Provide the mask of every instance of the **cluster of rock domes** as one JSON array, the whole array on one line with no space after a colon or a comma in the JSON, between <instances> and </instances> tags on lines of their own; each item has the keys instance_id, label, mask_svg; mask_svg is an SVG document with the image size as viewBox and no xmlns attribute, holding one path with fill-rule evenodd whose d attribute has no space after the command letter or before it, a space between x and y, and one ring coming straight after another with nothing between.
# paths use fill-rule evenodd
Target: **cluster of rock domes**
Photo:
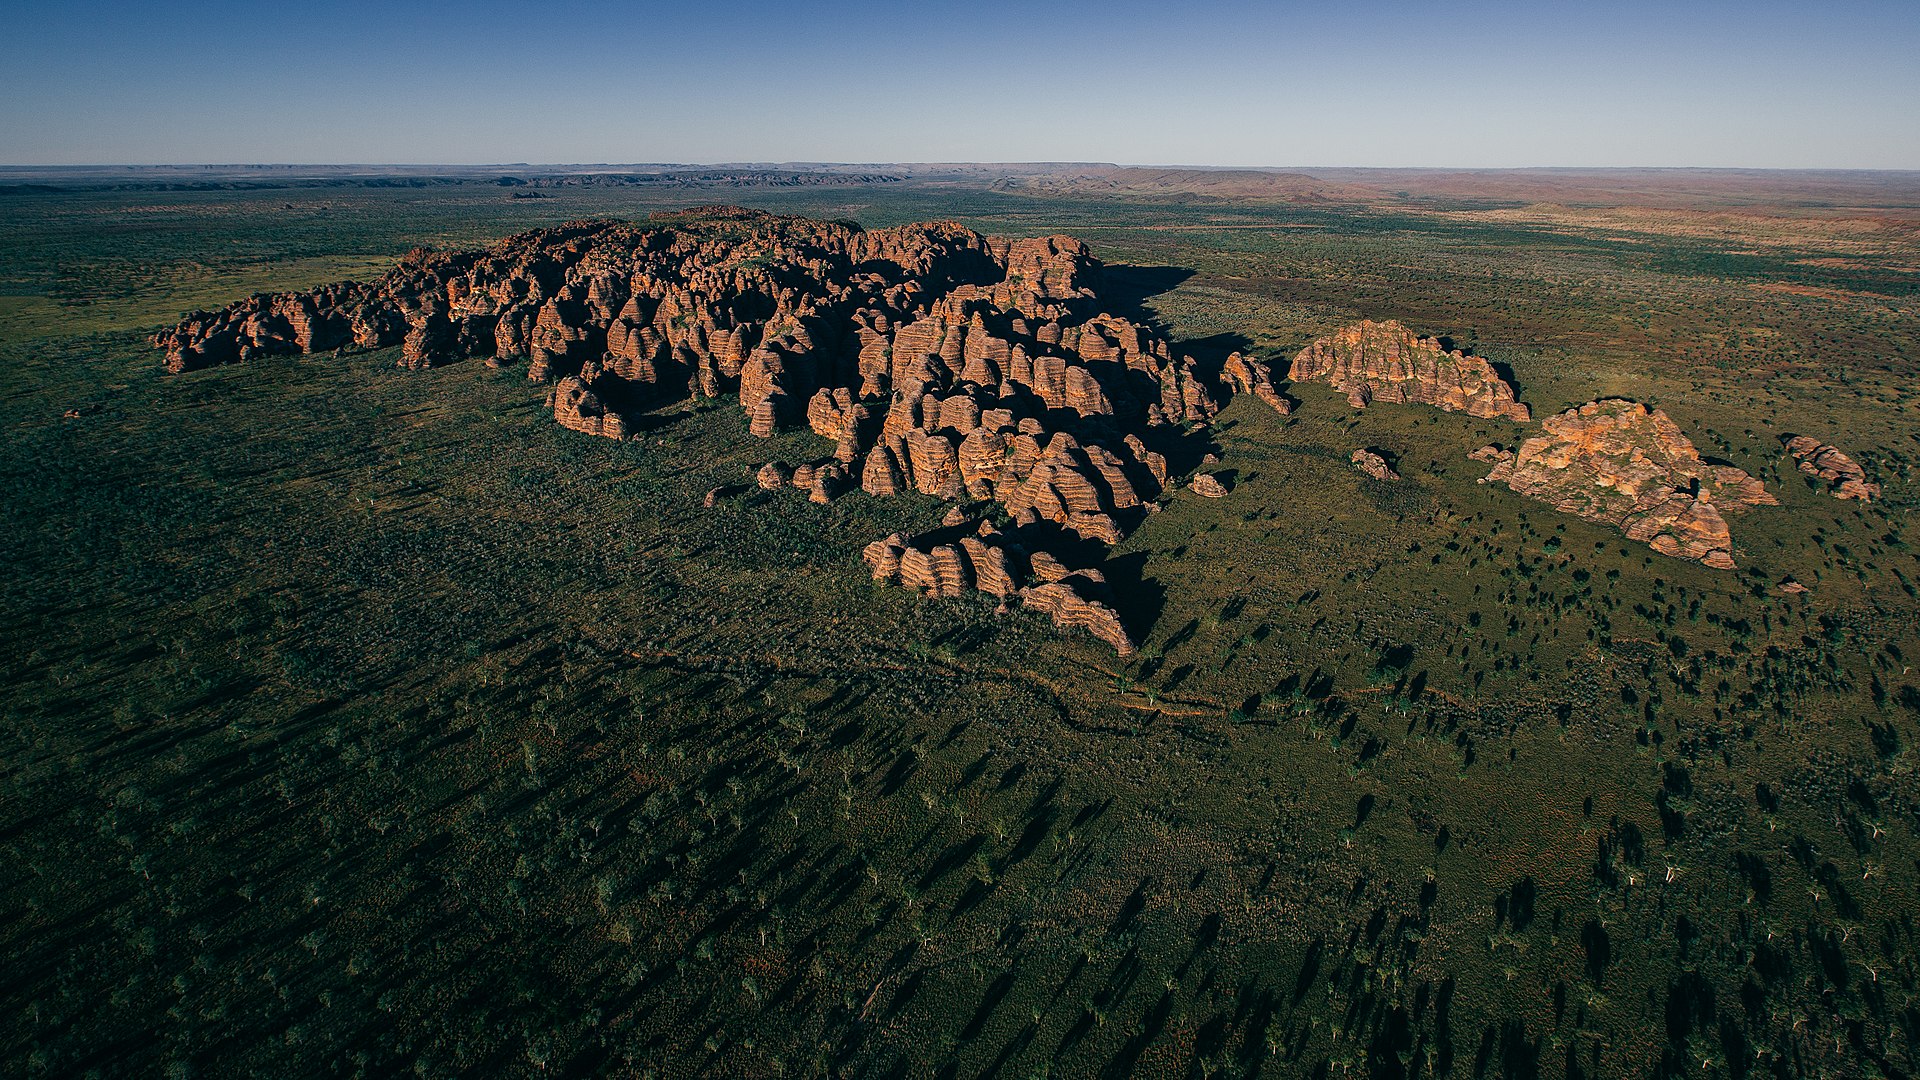
<instances>
[{"instance_id":1,"label":"cluster of rock domes","mask_svg":"<svg viewBox=\"0 0 1920 1080\"><path fill-rule=\"evenodd\" d=\"M1084 628L1125 655L1134 648L1099 569L1069 569L1053 550L1116 543L1180 481L1151 446L1175 426L1208 420L1228 392L1256 397L1285 416L1293 407L1265 363L1234 352L1210 378L1153 329L1109 311L1097 292L1101 264L1070 236L1004 240L940 221L882 229L708 206L643 222L588 221L520 234L482 251L411 251L381 280L251 297L216 312L196 312L154 338L172 372L268 356L400 347L402 366L421 367L476 356L499 368L525 361L528 378L552 384L547 402L559 424L594 436L628 438L628 414L660 400L735 396L758 436L803 423L834 446L830 455L794 465L770 461L754 477L764 490L795 487L822 504L856 488L878 497L917 492L972 506L931 535L884 537L865 550L875 577L943 597L977 591L1048 614L1059 626ZM1723 568L1734 565L1725 512L1776 501L1757 480L1735 467L1707 464L1664 412L1609 398L1551 417L1516 452L1488 446L1470 456L1495 464L1489 478L1569 513L1615 525L1661 552ZM1353 404L1410 403L1525 424L1531 415L1490 362L1393 322L1364 321L1311 343L1291 361L1292 381L1325 381ZM1806 436L1786 442L1799 467L1841 498L1874 498L1880 491L1846 454ZM1399 479L1384 455L1360 448L1351 464L1376 480ZM1229 494L1218 476L1200 472L1187 485L1209 499ZM994 506L1014 538L984 512Z\"/></svg>"},{"instance_id":2,"label":"cluster of rock domes","mask_svg":"<svg viewBox=\"0 0 1920 1080\"><path fill-rule=\"evenodd\" d=\"M790 468L770 463L757 477L763 487L797 486L825 502L856 486L881 497L907 492L1000 504L1016 526L1051 526L1065 539L1117 543L1169 482L1167 461L1142 438L1158 427L1208 419L1219 407L1213 387L1154 330L1104 310L1094 288L1100 264L1072 237L997 240L947 222L878 229L711 207L653 223L580 222L514 236L483 252L412 252L380 281L250 298L216 313L198 312L155 339L173 372L276 354L402 346L401 364L415 368L477 355L500 367L526 359L528 378L554 383L548 401L559 424L615 439L630 432L624 414L653 400L735 395L758 436L802 421L836 446L831 457ZM1085 572L1042 577L1029 604L1122 645L1117 618L1087 616L1088 605L1104 605L1105 587ZM1235 371L1281 405L1265 366L1236 356Z\"/></svg>"},{"instance_id":3,"label":"cluster of rock domes","mask_svg":"<svg viewBox=\"0 0 1920 1080\"><path fill-rule=\"evenodd\" d=\"M868 545L863 554L876 580L900 584L931 596L959 596L975 590L997 597L1004 607L1016 602L1049 616L1057 627L1083 629L1113 647L1121 656L1131 655L1136 649L1118 614L1103 572L1095 568L1070 569L1045 550L1027 551L986 520L969 532L964 531L964 520L927 535L912 538L898 532Z\"/></svg>"}]
</instances>

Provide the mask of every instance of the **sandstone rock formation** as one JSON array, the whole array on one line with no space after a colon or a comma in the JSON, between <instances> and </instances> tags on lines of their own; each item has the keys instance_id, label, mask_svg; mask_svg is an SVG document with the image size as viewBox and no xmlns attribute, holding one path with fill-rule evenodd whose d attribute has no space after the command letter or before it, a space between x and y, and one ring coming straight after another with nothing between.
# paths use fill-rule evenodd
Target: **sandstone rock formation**
<instances>
[{"instance_id":1,"label":"sandstone rock formation","mask_svg":"<svg viewBox=\"0 0 1920 1080\"><path fill-rule=\"evenodd\" d=\"M1370 450L1362 448L1354 450L1350 456L1350 461L1354 468L1376 480L1387 481L1396 481L1402 478L1391 467L1385 458Z\"/></svg>"},{"instance_id":2,"label":"sandstone rock formation","mask_svg":"<svg viewBox=\"0 0 1920 1080\"><path fill-rule=\"evenodd\" d=\"M1477 416L1526 422L1532 417L1527 407L1517 401L1513 390L1482 357L1443 348L1438 339L1416 335L1398 322L1363 321L1312 343L1293 358L1289 376L1295 382L1319 380L1346 394L1353 407L1363 408L1372 402L1418 403Z\"/></svg>"},{"instance_id":3,"label":"sandstone rock formation","mask_svg":"<svg viewBox=\"0 0 1920 1080\"><path fill-rule=\"evenodd\" d=\"M618 439L627 437L628 428L625 419L618 414L609 412L601 400L584 380L576 376L568 376L560 381L549 395L548 404L553 410L555 420L563 426L584 433Z\"/></svg>"},{"instance_id":4,"label":"sandstone rock formation","mask_svg":"<svg viewBox=\"0 0 1920 1080\"><path fill-rule=\"evenodd\" d=\"M1755 478L1734 466L1703 463L1695 447L1665 413L1622 398L1591 402L1541 421L1546 434L1528 440L1512 455L1491 447L1475 453L1498 459L1486 481L1504 483L1517 492L1543 500L1563 512L1620 527L1630 538L1648 543L1655 551L1721 568L1733 568L1732 541L1724 513L1778 502Z\"/></svg>"},{"instance_id":5,"label":"sandstone rock formation","mask_svg":"<svg viewBox=\"0 0 1920 1080\"><path fill-rule=\"evenodd\" d=\"M793 469L769 463L754 478L764 491L793 486L824 503L854 484L879 497L915 491L951 500L996 501L1017 524L1072 539L1117 543L1167 483L1165 458L1146 447L1153 430L1209 418L1218 410L1215 388L1156 331L1105 311L1096 291L1101 264L1070 236L998 240L948 222L876 230L726 207L708 207L643 222L582 221L513 236L483 251L412 251L379 281L252 297L217 312L197 312L154 339L172 372L269 356L399 347L401 365L418 369L476 356L499 368L525 361L528 378L555 383L548 402L558 423L589 434L627 438L625 412L685 396L736 398L755 436L803 422L834 444L833 458ZM1284 411L1264 366L1240 357L1231 379ZM1061 622L1116 633L1083 606L1057 596L1042 605ZM943 554L927 564L949 577L966 563Z\"/></svg>"},{"instance_id":6,"label":"sandstone rock formation","mask_svg":"<svg viewBox=\"0 0 1920 1080\"><path fill-rule=\"evenodd\" d=\"M1197 494L1207 498L1221 498L1227 495L1228 491L1218 478L1211 474L1203 473L1194 476L1188 488Z\"/></svg>"},{"instance_id":7,"label":"sandstone rock formation","mask_svg":"<svg viewBox=\"0 0 1920 1080\"><path fill-rule=\"evenodd\" d=\"M985 521L975 532L948 540L942 539L958 530L950 526L928 536L912 537L897 533L869 544L862 555L876 580L897 583L929 596L956 597L976 590L1048 615L1061 629L1082 629L1114 648L1123 657L1136 650L1112 604L1113 597L1102 573L1096 569L1070 570L1043 550L1030 555Z\"/></svg>"},{"instance_id":8,"label":"sandstone rock formation","mask_svg":"<svg viewBox=\"0 0 1920 1080\"><path fill-rule=\"evenodd\" d=\"M1235 393L1253 395L1272 407L1282 416L1291 415L1292 402L1278 392L1274 386L1268 365L1237 352L1230 353L1223 366L1222 378Z\"/></svg>"},{"instance_id":9,"label":"sandstone rock formation","mask_svg":"<svg viewBox=\"0 0 1920 1080\"><path fill-rule=\"evenodd\" d=\"M1799 471L1827 483L1829 492L1836 498L1869 501L1880 496L1881 488L1867 479L1864 469L1848 456L1830 444L1824 444L1809 436L1800 435L1782 437L1785 448L1796 461Z\"/></svg>"}]
</instances>

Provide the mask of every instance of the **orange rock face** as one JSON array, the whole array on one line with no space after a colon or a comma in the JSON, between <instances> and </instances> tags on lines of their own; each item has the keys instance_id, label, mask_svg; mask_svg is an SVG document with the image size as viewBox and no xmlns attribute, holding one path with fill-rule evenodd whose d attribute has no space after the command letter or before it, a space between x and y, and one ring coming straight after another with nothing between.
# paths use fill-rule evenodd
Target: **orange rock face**
<instances>
[{"instance_id":1,"label":"orange rock face","mask_svg":"<svg viewBox=\"0 0 1920 1080\"><path fill-rule=\"evenodd\" d=\"M1229 492L1219 480L1211 474L1202 473L1194 476L1189 485L1190 490L1206 498L1224 498Z\"/></svg>"},{"instance_id":2,"label":"orange rock face","mask_svg":"<svg viewBox=\"0 0 1920 1080\"><path fill-rule=\"evenodd\" d=\"M1294 357L1289 374L1294 381L1323 381L1346 394L1353 407L1362 408L1373 402L1418 403L1477 416L1527 422L1532 417L1527 407L1517 401L1513 390L1484 358L1443 348L1438 339L1417 335L1399 323L1363 321L1313 343Z\"/></svg>"},{"instance_id":3,"label":"orange rock face","mask_svg":"<svg viewBox=\"0 0 1920 1080\"><path fill-rule=\"evenodd\" d=\"M1223 363L1222 378L1236 394L1249 394L1258 398L1273 408L1282 416L1290 415L1293 404L1274 387L1269 366L1235 351Z\"/></svg>"},{"instance_id":4,"label":"orange rock face","mask_svg":"<svg viewBox=\"0 0 1920 1080\"><path fill-rule=\"evenodd\" d=\"M1831 445L1821 443L1810 436L1789 436L1783 439L1785 448L1795 460L1799 471L1827 483L1829 492L1836 498L1868 501L1880 497L1881 487L1869 481L1863 468L1847 455Z\"/></svg>"},{"instance_id":5,"label":"orange rock face","mask_svg":"<svg viewBox=\"0 0 1920 1080\"><path fill-rule=\"evenodd\" d=\"M1736 513L1749 506L1778 503L1758 480L1736 467L1705 464L1693 445L1665 413L1622 398L1591 402L1542 421L1545 435L1527 440L1511 457L1494 447L1475 454L1497 462L1485 481L1505 483L1517 492L1545 501L1560 511L1620 527L1630 538L1648 543L1655 551L1719 568L1733 568L1732 539L1724 513Z\"/></svg>"}]
</instances>

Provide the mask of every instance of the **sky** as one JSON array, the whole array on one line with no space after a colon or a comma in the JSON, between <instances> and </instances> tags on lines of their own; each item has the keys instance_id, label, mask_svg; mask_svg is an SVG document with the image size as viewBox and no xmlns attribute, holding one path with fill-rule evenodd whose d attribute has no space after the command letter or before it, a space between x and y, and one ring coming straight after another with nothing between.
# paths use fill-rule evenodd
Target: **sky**
<instances>
[{"instance_id":1,"label":"sky","mask_svg":"<svg viewBox=\"0 0 1920 1080\"><path fill-rule=\"evenodd\" d=\"M425 163L1078 161L1245 166L1920 168L1920 0L1590 3L1163 0L1159 3L686 0L674 4L523 0L426 3L0 0L0 164L213 163Z\"/></svg>"}]
</instances>

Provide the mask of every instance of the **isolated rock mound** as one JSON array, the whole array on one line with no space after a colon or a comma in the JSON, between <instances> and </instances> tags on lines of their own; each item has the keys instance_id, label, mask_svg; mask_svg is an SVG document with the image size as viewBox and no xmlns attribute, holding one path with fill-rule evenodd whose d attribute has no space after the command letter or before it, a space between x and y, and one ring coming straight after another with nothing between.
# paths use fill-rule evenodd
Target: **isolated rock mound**
<instances>
[{"instance_id":1,"label":"isolated rock mound","mask_svg":"<svg viewBox=\"0 0 1920 1080\"><path fill-rule=\"evenodd\" d=\"M856 485L879 497L914 491L949 500L995 500L1017 525L1050 528L1064 541L1118 542L1168 481L1165 457L1146 448L1149 437L1218 412L1215 390L1156 331L1105 311L1097 292L1101 264L1074 238L992 239L950 222L877 230L727 207L706 207L648 222L586 221L520 234L479 252L411 252L381 280L248 298L217 312L197 312L154 339L174 372L274 355L401 347L401 365L422 368L475 356L501 368L526 361L528 378L556 383L548 402L558 423L589 434L625 439L631 429L622 412L685 397L736 397L755 436L803 422L836 445L831 458L788 469L769 465L754 478L764 490L793 485L823 503ZM1102 619L1058 596L1039 604L1057 619L1116 640ZM1284 410L1263 369L1242 363L1241 385Z\"/></svg>"},{"instance_id":2,"label":"isolated rock mound","mask_svg":"<svg viewBox=\"0 0 1920 1080\"><path fill-rule=\"evenodd\" d=\"M1295 381L1323 381L1345 394L1356 409L1374 402L1418 403L1477 416L1527 422L1532 417L1527 406L1518 402L1512 387L1504 381L1484 358L1443 347L1438 339L1415 334L1399 323L1363 321L1314 342L1294 357L1288 376Z\"/></svg>"},{"instance_id":3,"label":"isolated rock mound","mask_svg":"<svg viewBox=\"0 0 1920 1080\"><path fill-rule=\"evenodd\" d=\"M1229 491L1215 475L1205 473L1201 473L1194 476L1188 485L1190 490L1197 494L1210 499L1224 498Z\"/></svg>"},{"instance_id":4,"label":"isolated rock mound","mask_svg":"<svg viewBox=\"0 0 1920 1080\"><path fill-rule=\"evenodd\" d=\"M1588 403L1541 421L1546 434L1526 440L1514 454L1490 446L1474 453L1475 459L1497 462L1485 481L1505 483L1516 492L1545 501L1560 511L1621 528L1630 538L1648 543L1655 551L1719 568L1733 568L1732 539L1724 513L1778 502L1756 478L1731 465L1713 465L1702 461L1695 447L1664 412L1624 399L1606 399Z\"/></svg>"},{"instance_id":5,"label":"isolated rock mound","mask_svg":"<svg viewBox=\"0 0 1920 1080\"><path fill-rule=\"evenodd\" d=\"M1400 475L1394 470L1383 456L1368 449L1363 448L1354 450L1350 456L1350 462L1355 469L1376 480L1385 481L1396 481L1401 479Z\"/></svg>"},{"instance_id":6,"label":"isolated rock mound","mask_svg":"<svg viewBox=\"0 0 1920 1080\"><path fill-rule=\"evenodd\" d=\"M1829 492L1836 498L1868 501L1880 497L1881 487L1869 481L1863 468L1847 455L1831 445L1822 443L1808 435L1782 437L1785 448L1796 461L1799 471L1827 483Z\"/></svg>"}]
</instances>

